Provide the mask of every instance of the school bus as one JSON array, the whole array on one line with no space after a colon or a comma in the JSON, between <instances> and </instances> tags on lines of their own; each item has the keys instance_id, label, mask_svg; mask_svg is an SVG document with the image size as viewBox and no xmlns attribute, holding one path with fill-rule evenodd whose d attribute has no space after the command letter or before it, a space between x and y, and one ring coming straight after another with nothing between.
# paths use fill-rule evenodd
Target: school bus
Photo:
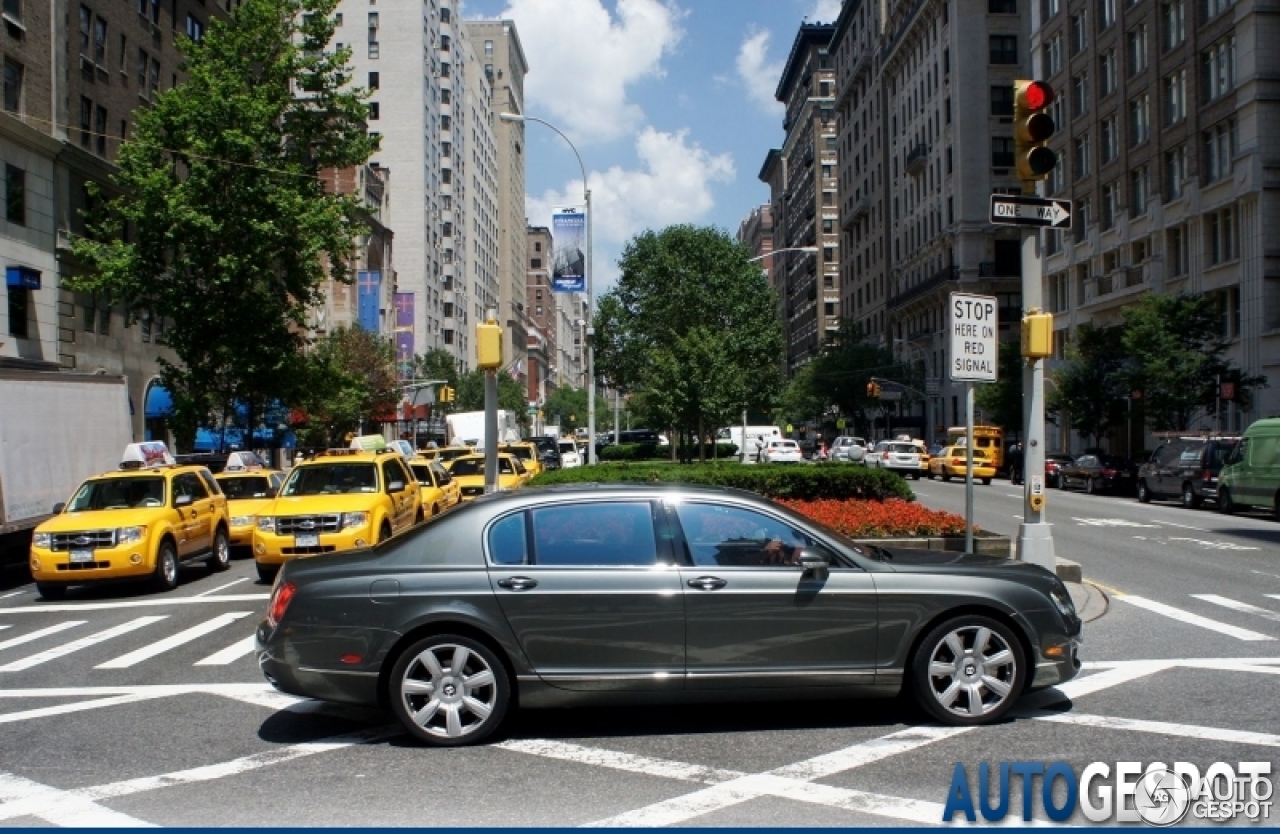
<instances>
[{"instance_id":1,"label":"school bus","mask_svg":"<svg viewBox=\"0 0 1280 834\"><path fill-rule=\"evenodd\" d=\"M994 463L996 470L1000 472L1004 467L1004 429L995 426L975 425L973 429L975 448L985 450ZM965 445L966 439L966 426L948 428L948 446Z\"/></svg>"}]
</instances>

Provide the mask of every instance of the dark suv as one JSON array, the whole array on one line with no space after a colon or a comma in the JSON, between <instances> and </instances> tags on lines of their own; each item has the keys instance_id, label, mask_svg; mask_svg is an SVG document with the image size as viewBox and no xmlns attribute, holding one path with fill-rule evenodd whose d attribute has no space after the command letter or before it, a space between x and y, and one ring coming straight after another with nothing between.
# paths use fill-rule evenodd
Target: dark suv
<instances>
[{"instance_id":1,"label":"dark suv","mask_svg":"<svg viewBox=\"0 0 1280 834\"><path fill-rule=\"evenodd\" d=\"M1139 501L1146 503L1152 499L1178 497L1184 507L1196 508L1206 500L1217 500L1218 478L1224 462L1239 442L1239 438L1231 437L1208 438L1192 436L1166 439L1153 453L1150 460L1142 465L1138 474L1137 492Z\"/></svg>"},{"instance_id":2,"label":"dark suv","mask_svg":"<svg viewBox=\"0 0 1280 834\"><path fill-rule=\"evenodd\" d=\"M523 442L534 444L537 448L539 459L545 471L562 469L562 460L559 449L559 443L557 438L548 436L531 436L523 438Z\"/></svg>"}]
</instances>

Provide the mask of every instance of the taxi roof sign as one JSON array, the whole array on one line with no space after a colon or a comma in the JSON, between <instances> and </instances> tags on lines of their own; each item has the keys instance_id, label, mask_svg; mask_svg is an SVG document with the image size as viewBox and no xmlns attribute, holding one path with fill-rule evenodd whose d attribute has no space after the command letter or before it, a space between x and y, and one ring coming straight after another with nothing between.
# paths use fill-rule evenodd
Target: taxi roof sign
<instances>
[{"instance_id":1,"label":"taxi roof sign","mask_svg":"<svg viewBox=\"0 0 1280 834\"><path fill-rule=\"evenodd\" d=\"M359 450L370 451L377 451L386 448L387 444L385 438L380 434L356 436L351 441L350 448Z\"/></svg>"},{"instance_id":2,"label":"taxi roof sign","mask_svg":"<svg viewBox=\"0 0 1280 834\"><path fill-rule=\"evenodd\" d=\"M253 451L238 451L230 453L224 468L226 472L234 472L262 469L266 468L265 461Z\"/></svg>"},{"instance_id":3,"label":"taxi roof sign","mask_svg":"<svg viewBox=\"0 0 1280 834\"><path fill-rule=\"evenodd\" d=\"M176 464L163 441L149 441L129 444L125 448L120 465L120 469L147 469Z\"/></svg>"},{"instance_id":4,"label":"taxi roof sign","mask_svg":"<svg viewBox=\"0 0 1280 834\"><path fill-rule=\"evenodd\" d=\"M412 443L406 440L394 440L387 444L387 447L395 450L399 452L407 459L415 456L415 450Z\"/></svg>"}]
</instances>

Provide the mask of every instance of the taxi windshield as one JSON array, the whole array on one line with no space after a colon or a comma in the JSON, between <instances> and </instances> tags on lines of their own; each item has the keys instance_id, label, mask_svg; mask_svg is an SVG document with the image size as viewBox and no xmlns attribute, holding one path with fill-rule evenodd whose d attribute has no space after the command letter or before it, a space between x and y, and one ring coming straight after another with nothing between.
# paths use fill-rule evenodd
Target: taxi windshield
<instances>
[{"instance_id":1,"label":"taxi windshield","mask_svg":"<svg viewBox=\"0 0 1280 834\"><path fill-rule=\"evenodd\" d=\"M325 463L305 465L295 468L281 491L281 495L294 496L347 493L371 493L377 491L376 467L371 463Z\"/></svg>"},{"instance_id":2,"label":"taxi windshield","mask_svg":"<svg viewBox=\"0 0 1280 834\"><path fill-rule=\"evenodd\" d=\"M477 458L459 458L454 461L450 469L451 474L456 477L461 476L479 475L484 474L485 468L484 464L486 460L482 457Z\"/></svg>"},{"instance_id":3,"label":"taxi windshield","mask_svg":"<svg viewBox=\"0 0 1280 834\"><path fill-rule=\"evenodd\" d=\"M411 468L418 483L422 486L433 486L431 472L431 468L429 464L416 464L411 464Z\"/></svg>"},{"instance_id":4,"label":"taxi windshield","mask_svg":"<svg viewBox=\"0 0 1280 834\"><path fill-rule=\"evenodd\" d=\"M531 460L533 456L533 451L530 447L524 446L507 446L501 448L502 453L510 454L523 460Z\"/></svg>"},{"instance_id":5,"label":"taxi windshield","mask_svg":"<svg viewBox=\"0 0 1280 834\"><path fill-rule=\"evenodd\" d=\"M108 478L85 481L67 506L67 512L74 512L163 506L165 502L165 481L163 477L151 476Z\"/></svg>"},{"instance_id":6,"label":"taxi windshield","mask_svg":"<svg viewBox=\"0 0 1280 834\"><path fill-rule=\"evenodd\" d=\"M270 479L265 476L246 476L242 477L217 478L218 483L226 497L230 500L260 498L268 497L271 489Z\"/></svg>"}]
</instances>

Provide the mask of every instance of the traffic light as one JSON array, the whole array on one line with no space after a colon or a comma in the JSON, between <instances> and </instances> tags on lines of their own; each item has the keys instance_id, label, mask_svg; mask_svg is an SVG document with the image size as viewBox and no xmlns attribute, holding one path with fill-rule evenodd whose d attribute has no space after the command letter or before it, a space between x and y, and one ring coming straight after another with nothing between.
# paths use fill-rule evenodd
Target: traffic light
<instances>
[{"instance_id":1,"label":"traffic light","mask_svg":"<svg viewBox=\"0 0 1280 834\"><path fill-rule=\"evenodd\" d=\"M439 401L442 403L450 403L454 401L455 394L454 389L447 385L441 387L439 397Z\"/></svg>"},{"instance_id":2,"label":"traffic light","mask_svg":"<svg viewBox=\"0 0 1280 834\"><path fill-rule=\"evenodd\" d=\"M1017 174L1020 180L1027 181L1045 180L1056 165L1056 154L1045 145L1057 127L1052 118L1046 111L1056 98L1053 90L1047 82L1019 80L1014 82L1015 111L1014 118Z\"/></svg>"},{"instance_id":3,"label":"traffic light","mask_svg":"<svg viewBox=\"0 0 1280 834\"><path fill-rule=\"evenodd\" d=\"M881 384L873 381L867 384L867 397L879 399L881 395Z\"/></svg>"}]
</instances>

